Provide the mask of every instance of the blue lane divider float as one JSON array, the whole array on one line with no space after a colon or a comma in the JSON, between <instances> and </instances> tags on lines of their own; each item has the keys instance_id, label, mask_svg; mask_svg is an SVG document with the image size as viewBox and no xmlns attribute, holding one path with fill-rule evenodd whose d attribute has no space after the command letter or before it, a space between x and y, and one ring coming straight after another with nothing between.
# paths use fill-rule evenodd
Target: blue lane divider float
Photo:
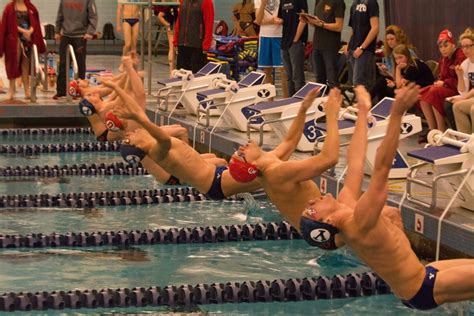
<instances>
[{"instance_id":1,"label":"blue lane divider float","mask_svg":"<svg viewBox=\"0 0 474 316\"><path fill-rule=\"evenodd\" d=\"M192 187L171 187L173 188L157 189L132 190L91 192L69 193L60 193L55 195L45 194L14 195L0 196L0 208L20 208L25 207L29 208L42 207L47 207L51 208L56 207L66 208L67 207L86 207L90 208L98 206L138 205L156 204L163 203L196 201L206 200L205 196Z\"/></svg>"},{"instance_id":2,"label":"blue lane divider float","mask_svg":"<svg viewBox=\"0 0 474 316\"><path fill-rule=\"evenodd\" d=\"M102 151L114 152L119 151L120 146L120 142L83 142L81 143L51 144L42 144L38 145L34 144L12 145L0 145L0 154L7 154L36 155L44 153L53 153L76 152L104 152Z\"/></svg>"},{"instance_id":3,"label":"blue lane divider float","mask_svg":"<svg viewBox=\"0 0 474 316\"><path fill-rule=\"evenodd\" d=\"M0 129L0 136L7 136L28 135L32 136L45 135L63 135L86 134L93 134L93 130L89 127L85 128L79 127L73 128L29 128L7 129Z\"/></svg>"},{"instance_id":4,"label":"blue lane divider float","mask_svg":"<svg viewBox=\"0 0 474 316\"><path fill-rule=\"evenodd\" d=\"M353 273L346 275L336 275L332 277L312 277L284 279L235 282L189 285L176 285L144 287L92 290L22 292L18 293L8 292L0 296L0 311L12 312L33 310L95 308L117 308L155 306L164 306L173 307L184 306L188 307L209 304L240 303L279 302L312 301L323 299L341 299L351 297L355 297L390 294L392 290L382 279L372 272L366 272L361 274Z\"/></svg>"},{"instance_id":5,"label":"blue lane divider float","mask_svg":"<svg viewBox=\"0 0 474 316\"><path fill-rule=\"evenodd\" d=\"M24 235L0 235L0 248L33 248L56 247L95 247L117 245L121 246L155 244L211 243L253 241L282 240L302 239L297 230L287 222L283 222L277 223L271 222L266 223L235 225L222 225L217 227L213 226L189 228L172 228L168 229L119 231L93 232L81 232L77 233L69 232L64 234L54 233L48 234L36 233Z\"/></svg>"},{"instance_id":6,"label":"blue lane divider float","mask_svg":"<svg viewBox=\"0 0 474 316\"><path fill-rule=\"evenodd\" d=\"M43 166L20 166L0 168L0 177L28 177L32 176L37 177L47 177L70 176L94 176L99 175L103 176L116 175L145 175L149 173L140 164L136 166L122 162L116 162L108 164L101 163L62 165L57 165L51 166L47 165Z\"/></svg>"}]
</instances>

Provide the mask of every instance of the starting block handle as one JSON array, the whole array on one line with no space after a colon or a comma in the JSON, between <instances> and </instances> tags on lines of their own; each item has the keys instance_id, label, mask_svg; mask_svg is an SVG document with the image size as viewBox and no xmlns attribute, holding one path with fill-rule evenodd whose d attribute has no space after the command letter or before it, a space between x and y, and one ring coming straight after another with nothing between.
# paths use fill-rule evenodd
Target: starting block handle
<instances>
[{"instance_id":1,"label":"starting block handle","mask_svg":"<svg viewBox=\"0 0 474 316\"><path fill-rule=\"evenodd\" d=\"M432 138L430 136L431 145L442 145L446 144L460 148L460 153L465 153L469 152L472 145L470 145L474 140L474 136L460 132L449 129L444 133L438 131L432 130L433 135ZM460 141L449 136L458 137L462 139L467 139L467 142Z\"/></svg>"}]
</instances>

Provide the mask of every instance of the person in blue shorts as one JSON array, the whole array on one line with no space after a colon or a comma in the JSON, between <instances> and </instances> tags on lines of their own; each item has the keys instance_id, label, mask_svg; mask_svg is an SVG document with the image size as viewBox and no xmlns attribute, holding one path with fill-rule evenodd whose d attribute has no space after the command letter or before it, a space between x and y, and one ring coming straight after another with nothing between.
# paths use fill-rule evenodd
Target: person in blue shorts
<instances>
[{"instance_id":1,"label":"person in blue shorts","mask_svg":"<svg viewBox=\"0 0 474 316\"><path fill-rule=\"evenodd\" d=\"M265 83L274 83L273 72L274 67L281 74L282 90L284 98L288 97L288 92L287 81L283 65L281 51L281 46L283 26L283 20L278 16L280 0L255 0L256 18L255 23L260 25L258 56L258 67L262 69L266 75Z\"/></svg>"}]
</instances>

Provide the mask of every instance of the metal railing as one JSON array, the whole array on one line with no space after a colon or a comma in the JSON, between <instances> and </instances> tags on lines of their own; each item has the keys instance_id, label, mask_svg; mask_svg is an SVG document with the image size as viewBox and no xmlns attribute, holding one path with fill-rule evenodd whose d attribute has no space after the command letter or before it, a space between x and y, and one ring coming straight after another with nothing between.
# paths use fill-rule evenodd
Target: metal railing
<instances>
[{"instance_id":1,"label":"metal railing","mask_svg":"<svg viewBox=\"0 0 474 316\"><path fill-rule=\"evenodd\" d=\"M66 53L66 81L67 97L67 101L71 103L73 98L69 92L70 73L71 61L72 59L73 74L73 78L76 79L78 78L78 66L77 61L74 50L72 45L68 45Z\"/></svg>"}]
</instances>

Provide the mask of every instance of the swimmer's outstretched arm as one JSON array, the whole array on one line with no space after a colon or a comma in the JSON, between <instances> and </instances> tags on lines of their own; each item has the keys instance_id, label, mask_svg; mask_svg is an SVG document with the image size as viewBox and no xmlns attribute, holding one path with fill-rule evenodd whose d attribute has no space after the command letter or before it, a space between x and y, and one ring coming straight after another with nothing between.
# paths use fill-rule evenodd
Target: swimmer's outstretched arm
<instances>
[{"instance_id":1,"label":"swimmer's outstretched arm","mask_svg":"<svg viewBox=\"0 0 474 316\"><path fill-rule=\"evenodd\" d=\"M143 83L138 73L134 67L133 61L131 57L125 56L122 59L122 63L127 74L129 81L130 89L137 99L137 101L144 109L146 105L146 94L144 88Z\"/></svg>"},{"instance_id":2,"label":"swimmer's outstretched arm","mask_svg":"<svg viewBox=\"0 0 474 316\"><path fill-rule=\"evenodd\" d=\"M338 120L339 110L342 103L342 97L338 89L332 89L325 107L327 122L327 135L321 152L317 155L303 160L293 161L287 161L281 164L278 168L278 172L280 175L282 181L294 181L299 182L311 179L319 175L336 164L339 156L339 141Z\"/></svg>"},{"instance_id":3,"label":"swimmer's outstretched arm","mask_svg":"<svg viewBox=\"0 0 474 316\"><path fill-rule=\"evenodd\" d=\"M338 197L339 201L349 206L354 207L361 194L361 186L364 175L365 158L367 149L368 138L367 140L368 126L367 117L372 106L371 97L364 86L357 86L355 90L357 101L358 114L354 132L347 153L347 171L344 182L344 186Z\"/></svg>"},{"instance_id":4,"label":"swimmer's outstretched arm","mask_svg":"<svg viewBox=\"0 0 474 316\"><path fill-rule=\"evenodd\" d=\"M396 94L395 102L393 104L385 137L382 142L377 151L373 174L368 189L357 202L354 213L355 220L359 225L361 229L367 231L373 228L377 222L383 208L386 205L388 177L399 143L400 125L405 112L418 101L419 87L412 83L407 86L399 89Z\"/></svg>"},{"instance_id":5,"label":"swimmer's outstretched arm","mask_svg":"<svg viewBox=\"0 0 474 316\"><path fill-rule=\"evenodd\" d=\"M150 121L146 115L143 108L139 105L133 97L125 92L122 88L118 87L116 83L110 82L104 82L104 85L111 87L119 96L123 100L123 105L118 107L114 109L114 113L120 117L126 119L130 119L135 121L141 125L159 144L160 148L160 156L166 155L171 147L171 137L161 128Z\"/></svg>"},{"instance_id":6,"label":"swimmer's outstretched arm","mask_svg":"<svg viewBox=\"0 0 474 316\"><path fill-rule=\"evenodd\" d=\"M278 157L283 160L288 160L295 150L300 140L303 133L306 115L307 110L310 108L313 102L319 93L319 88L310 91L303 101L295 119L292 123L288 132L283 142L278 145L272 152L274 154Z\"/></svg>"}]
</instances>

